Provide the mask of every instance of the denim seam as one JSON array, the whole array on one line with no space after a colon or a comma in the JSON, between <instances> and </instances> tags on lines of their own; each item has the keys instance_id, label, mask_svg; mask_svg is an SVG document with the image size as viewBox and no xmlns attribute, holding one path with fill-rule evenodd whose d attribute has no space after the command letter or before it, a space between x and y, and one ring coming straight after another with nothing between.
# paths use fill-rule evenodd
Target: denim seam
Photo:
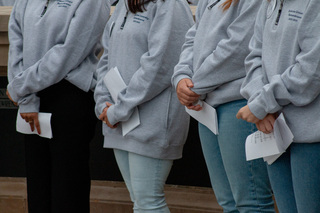
<instances>
[{"instance_id":1,"label":"denim seam","mask_svg":"<svg viewBox=\"0 0 320 213\"><path fill-rule=\"evenodd\" d=\"M254 199L258 208L259 208L260 212L262 212L262 208L258 201L257 192L257 183L255 181L253 167L254 166L252 160L250 163L250 172L251 170L250 178L253 184L251 185L253 185L252 188L252 192L254 196L252 196L256 199Z\"/></svg>"}]
</instances>

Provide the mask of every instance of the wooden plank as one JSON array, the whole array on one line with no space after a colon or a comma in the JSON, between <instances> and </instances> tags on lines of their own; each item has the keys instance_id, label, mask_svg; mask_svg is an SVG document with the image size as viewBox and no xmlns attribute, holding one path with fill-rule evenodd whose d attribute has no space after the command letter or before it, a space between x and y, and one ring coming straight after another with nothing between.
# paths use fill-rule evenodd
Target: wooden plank
<instances>
[{"instance_id":1,"label":"wooden plank","mask_svg":"<svg viewBox=\"0 0 320 213\"><path fill-rule=\"evenodd\" d=\"M7 66L0 66L0 77L8 76L7 75Z\"/></svg>"},{"instance_id":2,"label":"wooden plank","mask_svg":"<svg viewBox=\"0 0 320 213\"><path fill-rule=\"evenodd\" d=\"M4 44L9 45L8 34L7 32L0 32L0 44Z\"/></svg>"},{"instance_id":3,"label":"wooden plank","mask_svg":"<svg viewBox=\"0 0 320 213\"><path fill-rule=\"evenodd\" d=\"M1 6L0 9L0 32L7 32L8 30L8 25L9 17L11 13L12 7L6 6Z\"/></svg>"},{"instance_id":4,"label":"wooden plank","mask_svg":"<svg viewBox=\"0 0 320 213\"><path fill-rule=\"evenodd\" d=\"M9 45L0 45L0 66L7 66L8 57Z\"/></svg>"},{"instance_id":5,"label":"wooden plank","mask_svg":"<svg viewBox=\"0 0 320 213\"><path fill-rule=\"evenodd\" d=\"M222 213L222 208L217 204L211 188L196 187L169 185L165 185L165 192L168 205L172 213ZM115 213L132 212L132 204L129 197L129 194L124 183L123 182L105 181L91 181L91 193L90 197L91 213ZM26 190L26 182L25 178L16 178L0 177L0 207L6 208L4 212L17 213L23 212L26 208L27 193ZM13 212L12 209L13 205L17 211Z\"/></svg>"},{"instance_id":6,"label":"wooden plank","mask_svg":"<svg viewBox=\"0 0 320 213\"><path fill-rule=\"evenodd\" d=\"M12 10L12 6L0 6L0 16L4 16L2 15L9 16L10 15Z\"/></svg>"}]
</instances>

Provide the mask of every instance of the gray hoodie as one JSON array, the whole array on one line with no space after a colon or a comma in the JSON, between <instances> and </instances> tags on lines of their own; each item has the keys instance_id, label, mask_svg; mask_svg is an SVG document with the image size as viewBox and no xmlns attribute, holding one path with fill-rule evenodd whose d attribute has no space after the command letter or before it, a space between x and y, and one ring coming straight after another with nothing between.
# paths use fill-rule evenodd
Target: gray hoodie
<instances>
[{"instance_id":1,"label":"gray hoodie","mask_svg":"<svg viewBox=\"0 0 320 213\"><path fill-rule=\"evenodd\" d=\"M320 8L319 0L284 0L281 13L278 11L282 4L280 0L265 1L259 13L255 27L255 32L250 44L251 53L246 60L247 76L242 86L241 94L249 100L249 108L255 116L261 119L265 117L268 113L283 112L286 119L287 123L294 135L294 142L320 142L320 136L320 56L320 18L319 14Z\"/></svg>"},{"instance_id":2,"label":"gray hoodie","mask_svg":"<svg viewBox=\"0 0 320 213\"><path fill-rule=\"evenodd\" d=\"M108 109L108 118L111 124L128 120L137 106L138 106L141 124L136 128L123 137L121 133L121 124L115 129L110 129L103 123L103 133L105 137L104 147L124 150L151 157L165 159L176 159L182 157L182 149L186 139L189 123L189 117L175 95L175 91L170 82L174 66L178 61L185 34L193 23L192 14L186 0L158 0L145 5L146 11L134 14L130 12L127 13L126 0L120 0L105 29L103 38L104 52L98 66L99 80L95 91L96 111L98 117L106 106L106 101L115 104ZM124 81L129 86L118 94L118 102L114 103L102 79L109 69L117 67Z\"/></svg>"},{"instance_id":3,"label":"gray hoodie","mask_svg":"<svg viewBox=\"0 0 320 213\"><path fill-rule=\"evenodd\" d=\"M240 0L237 4L233 4L227 11L222 11L221 4L226 1L208 0L200 0L196 12L196 23L188 32L179 63L176 67L172 80L175 87L182 78L189 78L193 81L194 85L193 91L205 97L205 101L212 106L214 106L243 98L240 94L240 87L245 75L244 59L249 52L248 44L253 33L253 28L255 19L261 4L261 0Z\"/></svg>"},{"instance_id":4,"label":"gray hoodie","mask_svg":"<svg viewBox=\"0 0 320 213\"><path fill-rule=\"evenodd\" d=\"M15 0L0 0L0 6L13 6L15 2Z\"/></svg>"},{"instance_id":5,"label":"gray hoodie","mask_svg":"<svg viewBox=\"0 0 320 213\"><path fill-rule=\"evenodd\" d=\"M104 27L109 17L110 8L109 1L101 0L50 0L48 6L46 7L47 0L18 0L14 6L12 12L9 22L9 39L10 45L8 67L8 77L9 83L7 88L14 101L18 102L21 112L39 112L39 99L36 95L36 93L64 79L69 81L81 89L87 91L95 86L96 82L94 78L94 74L98 60L97 55L100 49L99 41L103 32Z\"/></svg>"}]
</instances>

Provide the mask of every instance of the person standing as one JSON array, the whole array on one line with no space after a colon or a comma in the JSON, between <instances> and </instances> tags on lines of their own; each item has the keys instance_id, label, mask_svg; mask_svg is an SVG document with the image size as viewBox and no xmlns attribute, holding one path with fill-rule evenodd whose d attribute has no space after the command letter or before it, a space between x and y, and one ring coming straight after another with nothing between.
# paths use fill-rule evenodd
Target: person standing
<instances>
[{"instance_id":1,"label":"person standing","mask_svg":"<svg viewBox=\"0 0 320 213\"><path fill-rule=\"evenodd\" d=\"M205 126L199 123L199 134L203 152L209 173L212 186L218 202L225 212L239 212L243 213L252 212L274 212L274 206L271 189L265 164L261 159L247 162L245 155L245 141L247 136L255 131L255 125L236 119L236 112L247 103L240 93L240 88L245 76L244 60L249 52L248 44L252 36L255 18L261 5L261 1L251 0L227 0L223 1L215 0L200 0L196 12L196 24L188 31L179 62L175 68L172 82L175 86L179 101L189 109L198 111L202 110L202 106L196 103L201 99L217 110L219 134L215 134Z\"/></svg>"},{"instance_id":2,"label":"person standing","mask_svg":"<svg viewBox=\"0 0 320 213\"><path fill-rule=\"evenodd\" d=\"M23 119L30 124L31 129L41 133L41 128L38 118L38 112L45 112L52 113L51 124L53 135L53 139L47 139L34 135L25 135L26 171L27 179L28 213L68 213L89 212L90 177L89 166L89 143L94 134L95 124L93 92L96 82L96 67L98 60L97 55L101 49L99 44L106 22L109 17L110 7L109 2L102 0L57 1L51 0L20 0L15 3L9 21L9 40L10 44L8 66L8 80L7 93L10 99L19 106L19 111Z\"/></svg>"},{"instance_id":3,"label":"person standing","mask_svg":"<svg viewBox=\"0 0 320 213\"><path fill-rule=\"evenodd\" d=\"M179 102L170 81L174 66L178 61L181 47L183 43L185 34L193 23L192 13L186 0L120 0L113 14L107 24L103 37L104 53L98 66L99 80L95 91L96 109L96 114L103 122L104 148L113 148L117 163L130 194L131 199L134 204L134 213L143 212L170 212L167 206L164 195L164 185L170 171L174 159L181 158L183 146L187 137L189 122L189 117ZM110 69L116 66L127 87L119 93L115 103L102 79ZM140 125L123 137L122 133L122 123L130 118L135 108L139 110Z\"/></svg>"},{"instance_id":4,"label":"person standing","mask_svg":"<svg viewBox=\"0 0 320 213\"><path fill-rule=\"evenodd\" d=\"M287 123L294 136L291 146L275 162L268 166L268 171L278 208L281 213L320 212L320 179L319 175L320 165L320 124L319 120L320 112L320 83L319 79L320 73L320 17L319 13L320 7L319 1L315 0L300 1L296 0L289 1L283 0L264 1L256 22L254 35L250 43L251 52L246 60L247 76L241 88L241 93L248 101L248 105L239 110L237 117L256 124L260 130L266 133L273 132L273 125L277 115L283 113Z\"/></svg>"}]
</instances>

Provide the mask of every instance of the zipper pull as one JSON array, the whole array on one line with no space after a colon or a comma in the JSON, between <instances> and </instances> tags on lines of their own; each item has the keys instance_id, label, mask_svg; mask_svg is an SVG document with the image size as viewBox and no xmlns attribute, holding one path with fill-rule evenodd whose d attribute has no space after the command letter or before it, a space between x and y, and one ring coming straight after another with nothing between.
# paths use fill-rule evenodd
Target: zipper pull
<instances>
[{"instance_id":1,"label":"zipper pull","mask_svg":"<svg viewBox=\"0 0 320 213\"><path fill-rule=\"evenodd\" d=\"M275 24L277 26L279 22L281 15L284 2L284 0L281 0L281 2L278 13Z\"/></svg>"},{"instance_id":2,"label":"zipper pull","mask_svg":"<svg viewBox=\"0 0 320 213\"><path fill-rule=\"evenodd\" d=\"M40 17L43 17L47 10L50 0L47 0L46 5L45 5Z\"/></svg>"},{"instance_id":3,"label":"zipper pull","mask_svg":"<svg viewBox=\"0 0 320 213\"><path fill-rule=\"evenodd\" d=\"M128 13L128 11L127 11L122 24L121 24L120 28L122 31L125 25Z\"/></svg>"},{"instance_id":4,"label":"zipper pull","mask_svg":"<svg viewBox=\"0 0 320 213\"><path fill-rule=\"evenodd\" d=\"M209 11L210 10L221 1L219 0L215 1L214 3L209 6L208 7Z\"/></svg>"}]
</instances>

